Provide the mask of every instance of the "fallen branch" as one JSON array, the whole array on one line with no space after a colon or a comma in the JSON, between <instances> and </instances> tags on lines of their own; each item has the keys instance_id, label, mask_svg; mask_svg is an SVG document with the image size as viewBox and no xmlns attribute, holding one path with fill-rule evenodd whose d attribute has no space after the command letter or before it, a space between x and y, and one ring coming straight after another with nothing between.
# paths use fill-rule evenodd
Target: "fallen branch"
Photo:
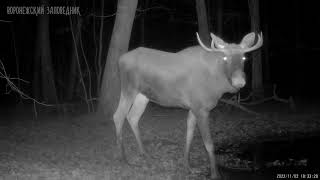
<instances>
[{"instance_id":1,"label":"fallen branch","mask_svg":"<svg viewBox=\"0 0 320 180\"><path fill-rule=\"evenodd\" d=\"M221 102L234 106L250 114L256 115L257 116L261 116L261 114L251 110L243 106L236 101L228 99L220 99Z\"/></svg>"},{"instance_id":2,"label":"fallen branch","mask_svg":"<svg viewBox=\"0 0 320 180\"><path fill-rule=\"evenodd\" d=\"M291 109L295 110L296 108L293 98L291 96L287 99L280 98L276 93L276 89L277 87L274 83L273 88L273 95L270 97L265 98L254 101L249 102L245 102L243 101L247 101L252 97L252 93L251 93L246 97L242 99L240 97L238 94L233 96L229 99L221 99L220 101L225 103L236 107L250 114L251 114L259 116L262 114L253 111L243 106L244 105L246 105L251 106L261 104L267 101L273 100L278 101L284 103L288 103Z\"/></svg>"},{"instance_id":3,"label":"fallen branch","mask_svg":"<svg viewBox=\"0 0 320 180\"><path fill-rule=\"evenodd\" d=\"M288 103L291 109L296 109L296 107L292 97L291 96L287 99L281 98L276 94L276 89L277 87L274 83L273 88L273 95L270 97L265 98L254 101L248 102L244 102L242 101L248 100L251 96L251 94L246 98L245 99L245 100L244 99L240 99L240 104L251 105L257 105L263 103L267 101L273 100L278 101L284 103Z\"/></svg>"}]
</instances>

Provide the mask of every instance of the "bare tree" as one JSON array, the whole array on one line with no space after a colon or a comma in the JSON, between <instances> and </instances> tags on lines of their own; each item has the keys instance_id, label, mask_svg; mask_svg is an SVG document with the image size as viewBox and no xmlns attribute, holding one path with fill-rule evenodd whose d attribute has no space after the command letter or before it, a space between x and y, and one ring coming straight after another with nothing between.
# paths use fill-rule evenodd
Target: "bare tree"
<instances>
[{"instance_id":1,"label":"bare tree","mask_svg":"<svg viewBox=\"0 0 320 180\"><path fill-rule=\"evenodd\" d=\"M261 54L261 50L258 50L252 53L252 80L252 96L254 99L258 99L263 97L264 95L263 82L262 62ZM248 0L250 14L251 26L251 31L255 32L259 32L260 30L260 25L259 6L259 0Z\"/></svg>"},{"instance_id":2,"label":"bare tree","mask_svg":"<svg viewBox=\"0 0 320 180\"><path fill-rule=\"evenodd\" d=\"M77 17L75 22L73 23L71 23L72 21L70 16L70 28L73 28L74 35L75 40L71 42L72 46L72 47L70 55L71 57L69 58L70 60L69 74L68 77L66 93L66 100L70 100L72 99L76 83L77 77L78 77L77 70L77 58L79 57L77 48L79 47L80 39L80 34L82 23L82 19L79 17Z\"/></svg>"},{"instance_id":3,"label":"bare tree","mask_svg":"<svg viewBox=\"0 0 320 180\"><path fill-rule=\"evenodd\" d=\"M118 102L120 94L119 95L120 89L120 82L118 66L118 60L120 56L128 50L129 43L133 22L135 15L136 7L137 9L138 0L118 0L117 13L113 30L106 63L102 80L99 102L99 108L100 112L103 109L107 117L110 117L111 113L114 112Z\"/></svg>"},{"instance_id":4,"label":"bare tree","mask_svg":"<svg viewBox=\"0 0 320 180\"><path fill-rule=\"evenodd\" d=\"M49 16L46 14L38 16L37 37L34 64L34 77L33 86L34 94L36 98L43 99L47 103L57 103L56 87L55 85L53 69L52 64L51 49L50 45L49 26ZM49 0L41 0L41 5L46 7L49 3Z\"/></svg>"},{"instance_id":5,"label":"bare tree","mask_svg":"<svg viewBox=\"0 0 320 180\"><path fill-rule=\"evenodd\" d=\"M210 39L209 32L208 22L206 8L205 0L196 0L196 5L198 21L199 34L201 38L201 39L205 45L209 46L211 41Z\"/></svg>"}]
</instances>

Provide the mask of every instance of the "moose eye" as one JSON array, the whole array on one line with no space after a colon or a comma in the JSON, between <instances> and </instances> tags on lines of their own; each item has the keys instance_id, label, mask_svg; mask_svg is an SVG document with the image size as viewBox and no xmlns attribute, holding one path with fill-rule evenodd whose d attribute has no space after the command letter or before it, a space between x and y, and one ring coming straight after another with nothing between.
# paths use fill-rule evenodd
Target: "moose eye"
<instances>
[{"instance_id":1,"label":"moose eye","mask_svg":"<svg viewBox=\"0 0 320 180\"><path fill-rule=\"evenodd\" d=\"M224 55L223 60L226 61L227 59L226 55L225 57Z\"/></svg>"},{"instance_id":2,"label":"moose eye","mask_svg":"<svg viewBox=\"0 0 320 180\"><path fill-rule=\"evenodd\" d=\"M247 58L243 56L242 59L243 61L247 59Z\"/></svg>"}]
</instances>

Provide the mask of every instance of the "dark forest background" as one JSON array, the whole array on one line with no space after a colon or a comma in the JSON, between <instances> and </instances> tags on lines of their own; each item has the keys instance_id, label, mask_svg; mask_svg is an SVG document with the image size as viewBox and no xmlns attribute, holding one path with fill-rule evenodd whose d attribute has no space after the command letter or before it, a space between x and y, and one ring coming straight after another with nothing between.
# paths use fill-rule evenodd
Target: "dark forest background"
<instances>
[{"instance_id":1,"label":"dark forest background","mask_svg":"<svg viewBox=\"0 0 320 180\"><path fill-rule=\"evenodd\" d=\"M277 92L279 96L286 98L293 95L295 102L310 103L316 103L320 98L319 73L319 64L320 54L319 39L320 21L317 1L287 0L278 1L272 0L260 0L259 10L260 16L260 27L264 36L264 45L261 50L263 63L263 83L267 93L273 84L277 84ZM103 31L100 33L101 21L101 1L88 1L82 0L76 1L50 0L50 6L57 6L74 5L80 7L81 16L49 15L49 33L53 72L56 95L59 103L75 102L84 101L84 95L83 86L77 69L73 71L71 67L75 53L72 30L75 38L81 32L78 48L80 67L87 93L91 91L90 95L94 100L98 95L101 74L97 74L97 62L104 68L116 12L117 0L105 0L103 6ZM137 47L142 46L173 52L177 51L189 46L198 45L195 34L198 31L196 5L194 0L139 0L130 40L129 50ZM35 71L39 71L35 65L35 55L38 51L37 43L39 16L31 15L7 15L7 6L37 6L41 2L33 1L11 0L9 1L1 1L0 18L0 59L3 63L10 77L19 77L29 82L14 81L20 89L31 97L45 101L40 93L36 89L42 84L35 84ZM223 0L206 1L209 30L215 33L229 42L239 42L243 35L251 31L248 0ZM9 95L5 95L7 82L1 78L0 85L1 104L16 104L20 102L19 95L13 92ZM250 79L251 63L249 60L246 65L246 71ZM242 92L250 91L250 83ZM71 18L73 31L70 23Z\"/></svg>"}]
</instances>

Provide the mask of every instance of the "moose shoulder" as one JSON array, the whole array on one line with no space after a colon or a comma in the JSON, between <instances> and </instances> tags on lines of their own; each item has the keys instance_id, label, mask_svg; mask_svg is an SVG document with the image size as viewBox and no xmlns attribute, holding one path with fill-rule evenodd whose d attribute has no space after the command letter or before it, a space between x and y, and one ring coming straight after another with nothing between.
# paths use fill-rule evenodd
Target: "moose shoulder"
<instances>
[{"instance_id":1,"label":"moose shoulder","mask_svg":"<svg viewBox=\"0 0 320 180\"><path fill-rule=\"evenodd\" d=\"M172 53L141 47L124 54L119 60L119 68L121 84L121 94L119 104L113 118L116 126L117 143L120 149L122 159L126 160L122 140L122 126L126 117L135 135L141 153L146 154L140 136L140 132L138 127L138 123L149 101L152 101L164 106L185 108L189 110L187 121L187 129L185 153L185 157L186 167L189 167L188 155L196 123L199 128L210 160L211 174L211 178L217 178L219 175L217 171L214 153L214 148L209 129L208 115L210 110L215 107L218 101L223 94L227 92L236 92L246 84L244 69L245 53L252 51L258 48L263 44L262 35L258 35L258 41L254 43L255 37L255 33L250 33L243 38L240 44L226 43L222 39L211 33L212 42L210 48L204 45L197 34L198 41L201 46L190 47L176 53Z\"/></svg>"}]
</instances>

